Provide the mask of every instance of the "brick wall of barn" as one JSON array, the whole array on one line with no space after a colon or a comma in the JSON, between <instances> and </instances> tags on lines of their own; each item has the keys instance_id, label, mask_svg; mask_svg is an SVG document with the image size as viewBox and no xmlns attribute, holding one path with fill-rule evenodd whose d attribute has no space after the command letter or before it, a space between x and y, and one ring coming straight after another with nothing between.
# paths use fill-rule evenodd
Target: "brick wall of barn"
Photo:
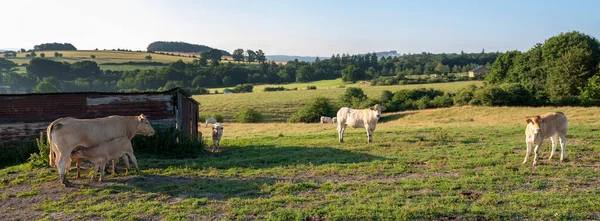
<instances>
[{"instance_id":1,"label":"brick wall of barn","mask_svg":"<svg viewBox=\"0 0 600 221\"><path fill-rule=\"evenodd\" d=\"M49 123L60 117L91 118L96 118L114 115L129 116L143 114L147 115L154 128L158 130L176 126L177 120L177 98L183 96L179 93L172 93L106 94L99 93L77 94L37 94L15 95L0 95L0 141L6 145L17 144L27 138L39 136L40 132L43 132ZM182 131L188 133L193 135L193 131Z\"/></svg>"}]
</instances>

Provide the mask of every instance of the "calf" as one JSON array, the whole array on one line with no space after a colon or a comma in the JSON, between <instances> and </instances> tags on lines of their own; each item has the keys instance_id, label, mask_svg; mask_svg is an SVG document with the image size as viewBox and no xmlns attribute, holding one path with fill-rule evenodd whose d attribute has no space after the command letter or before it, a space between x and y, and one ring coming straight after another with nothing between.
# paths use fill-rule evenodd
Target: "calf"
<instances>
[{"instance_id":1,"label":"calf","mask_svg":"<svg viewBox=\"0 0 600 221\"><path fill-rule=\"evenodd\" d=\"M207 127L209 123L212 124L218 123L217 122L215 118L207 118L205 122L206 124L205 128L206 127Z\"/></svg>"},{"instance_id":2,"label":"calf","mask_svg":"<svg viewBox=\"0 0 600 221\"><path fill-rule=\"evenodd\" d=\"M320 123L331 123L332 119L331 117L321 116L320 119Z\"/></svg>"},{"instance_id":3,"label":"calf","mask_svg":"<svg viewBox=\"0 0 600 221\"><path fill-rule=\"evenodd\" d=\"M214 153L216 147L217 152L220 148L220 142L222 138L223 132L223 128L221 124L219 123L215 123L212 127L212 133L213 147L213 151Z\"/></svg>"},{"instance_id":4,"label":"calf","mask_svg":"<svg viewBox=\"0 0 600 221\"><path fill-rule=\"evenodd\" d=\"M78 148L71 153L71 156L75 158L85 158L89 160L94 163L94 172L92 177L92 181L95 180L97 170L101 170L100 177L98 181L101 182L104 175L106 163L110 160L117 160L121 157L126 154L131 160L136 168L136 171L139 172L139 168L137 164L137 161L133 153L132 143L130 139L126 137L121 137L109 141L90 148ZM125 160L127 167L128 167L129 162Z\"/></svg>"},{"instance_id":5,"label":"calf","mask_svg":"<svg viewBox=\"0 0 600 221\"><path fill-rule=\"evenodd\" d=\"M538 150L545 138L550 138L552 143L552 149L549 157L549 161L551 160L556 150L556 145L558 141L561 146L561 151L560 162L562 163L565 157L566 141L566 135L568 127L568 121L566 116L561 112L551 112L538 116L532 117L526 119L527 125L525 133L526 135L527 152L523 164L527 163L528 157L531 151L531 146L535 144L533 166L537 165L538 154Z\"/></svg>"},{"instance_id":6,"label":"calf","mask_svg":"<svg viewBox=\"0 0 600 221\"><path fill-rule=\"evenodd\" d=\"M357 110L346 107L342 107L337 113L337 129L339 137L339 142L343 144L343 133L347 126L354 128L358 128L363 127L366 129L368 137L368 143L372 143L372 134L376 127L377 122L381 115L381 112L385 110L386 108L377 104L367 109Z\"/></svg>"}]
</instances>

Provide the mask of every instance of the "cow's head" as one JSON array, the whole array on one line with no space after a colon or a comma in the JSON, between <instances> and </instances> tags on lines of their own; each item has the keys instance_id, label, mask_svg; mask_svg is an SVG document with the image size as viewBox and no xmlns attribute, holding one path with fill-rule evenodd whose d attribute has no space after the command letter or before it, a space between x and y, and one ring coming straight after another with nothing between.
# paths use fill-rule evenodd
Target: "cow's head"
<instances>
[{"instance_id":1,"label":"cow's head","mask_svg":"<svg viewBox=\"0 0 600 221\"><path fill-rule=\"evenodd\" d=\"M540 124L545 122L543 120L540 116L534 116L536 117L527 118L526 120L527 124L531 124L532 126L532 131L534 135L536 135L541 131L541 127Z\"/></svg>"},{"instance_id":2,"label":"cow's head","mask_svg":"<svg viewBox=\"0 0 600 221\"><path fill-rule=\"evenodd\" d=\"M385 110L386 108L383 106L381 106L378 104L375 105L370 107L369 109L372 111L373 111L373 115L377 118L380 118L381 116L381 112Z\"/></svg>"},{"instance_id":3,"label":"cow's head","mask_svg":"<svg viewBox=\"0 0 600 221\"><path fill-rule=\"evenodd\" d=\"M212 132L213 136L218 136L218 135L223 133L223 128L221 124L217 123L215 124L213 124L212 128Z\"/></svg>"},{"instance_id":4,"label":"cow's head","mask_svg":"<svg viewBox=\"0 0 600 221\"><path fill-rule=\"evenodd\" d=\"M138 116L137 117L138 121L137 128L138 133L147 136L151 136L155 134L155 132L147 118L142 114Z\"/></svg>"}]
</instances>

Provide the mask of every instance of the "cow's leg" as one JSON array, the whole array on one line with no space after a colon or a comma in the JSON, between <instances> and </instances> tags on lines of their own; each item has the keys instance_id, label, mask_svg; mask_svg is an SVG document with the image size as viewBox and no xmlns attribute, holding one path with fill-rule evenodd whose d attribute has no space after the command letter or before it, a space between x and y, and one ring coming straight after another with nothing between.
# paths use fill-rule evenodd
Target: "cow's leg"
<instances>
[{"instance_id":1,"label":"cow's leg","mask_svg":"<svg viewBox=\"0 0 600 221\"><path fill-rule=\"evenodd\" d=\"M76 178L79 179L80 177L80 166L82 159L80 158L78 158L76 162L77 174Z\"/></svg>"},{"instance_id":2,"label":"cow's leg","mask_svg":"<svg viewBox=\"0 0 600 221\"><path fill-rule=\"evenodd\" d=\"M552 147L551 148L550 156L549 157L548 161L550 162L556 150L556 148L558 140L558 135L553 135L555 136L550 137Z\"/></svg>"},{"instance_id":3,"label":"cow's leg","mask_svg":"<svg viewBox=\"0 0 600 221\"><path fill-rule=\"evenodd\" d=\"M337 131L338 129L339 142L342 143L344 142L343 137L344 131L346 126L341 124L338 124L338 126Z\"/></svg>"},{"instance_id":4,"label":"cow's leg","mask_svg":"<svg viewBox=\"0 0 600 221\"><path fill-rule=\"evenodd\" d=\"M55 146L51 144L50 146L49 159L49 163L51 167L56 167L56 152L55 148L52 147Z\"/></svg>"},{"instance_id":5,"label":"cow's leg","mask_svg":"<svg viewBox=\"0 0 600 221\"><path fill-rule=\"evenodd\" d=\"M561 150L560 163L562 163L565 157L566 143L567 139L566 138L566 134L560 134L559 137L559 141L561 146Z\"/></svg>"},{"instance_id":6,"label":"cow's leg","mask_svg":"<svg viewBox=\"0 0 600 221\"><path fill-rule=\"evenodd\" d=\"M542 145L543 139L540 139L540 142L537 143L534 149L534 157L533 166L536 166L538 161L538 151L540 146Z\"/></svg>"},{"instance_id":7,"label":"cow's leg","mask_svg":"<svg viewBox=\"0 0 600 221\"><path fill-rule=\"evenodd\" d=\"M139 173L139 169L136 158L133 153L128 153L126 154L130 156L129 157L133 163L136 168L136 172Z\"/></svg>"},{"instance_id":8,"label":"cow's leg","mask_svg":"<svg viewBox=\"0 0 600 221\"><path fill-rule=\"evenodd\" d=\"M126 166L126 173L124 174L127 174L130 168L128 156L127 158L127 154L124 154L121 158L123 159Z\"/></svg>"},{"instance_id":9,"label":"cow's leg","mask_svg":"<svg viewBox=\"0 0 600 221\"><path fill-rule=\"evenodd\" d=\"M62 184L66 187L70 187L71 185L67 179L66 177L67 171L67 163L70 163L70 158L69 154L63 154L59 152L58 155L58 160L59 158L58 164L58 168L59 174Z\"/></svg>"},{"instance_id":10,"label":"cow's leg","mask_svg":"<svg viewBox=\"0 0 600 221\"><path fill-rule=\"evenodd\" d=\"M94 165L93 170L94 170L91 180L93 183L95 180L95 178L98 171L99 173L99 171L101 167L100 163L98 162L94 162Z\"/></svg>"},{"instance_id":11,"label":"cow's leg","mask_svg":"<svg viewBox=\"0 0 600 221\"><path fill-rule=\"evenodd\" d=\"M532 143L530 143L530 142L526 140L526 143L527 147L525 159L524 158L523 164L527 163L529 155L531 151Z\"/></svg>"},{"instance_id":12,"label":"cow's leg","mask_svg":"<svg viewBox=\"0 0 600 221\"><path fill-rule=\"evenodd\" d=\"M371 130L367 127L366 128L368 139L368 143L372 143L372 137L373 131Z\"/></svg>"},{"instance_id":13,"label":"cow's leg","mask_svg":"<svg viewBox=\"0 0 600 221\"><path fill-rule=\"evenodd\" d=\"M105 173L106 161L102 160L101 161L101 165L100 163L101 169L100 176L98 182L102 182L103 177ZM114 165L114 160L113 163Z\"/></svg>"}]
</instances>

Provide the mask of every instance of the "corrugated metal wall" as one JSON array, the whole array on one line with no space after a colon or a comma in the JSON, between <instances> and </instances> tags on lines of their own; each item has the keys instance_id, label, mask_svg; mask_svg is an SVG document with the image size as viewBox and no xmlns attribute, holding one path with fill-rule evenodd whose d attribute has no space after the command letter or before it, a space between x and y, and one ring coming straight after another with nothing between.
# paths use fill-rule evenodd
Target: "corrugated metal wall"
<instances>
[{"instance_id":1,"label":"corrugated metal wall","mask_svg":"<svg viewBox=\"0 0 600 221\"><path fill-rule=\"evenodd\" d=\"M58 118L64 117L85 118L96 118L114 115L129 116L142 114L147 115L153 126L159 130L177 126L180 130L180 134L186 134L197 138L197 128L190 125L197 125L198 104L176 90L163 93L140 93L118 94L87 93L71 94L37 94L15 95L0 95L0 141L7 145L18 143L24 139L35 136L44 131L48 124Z\"/></svg>"}]
</instances>

